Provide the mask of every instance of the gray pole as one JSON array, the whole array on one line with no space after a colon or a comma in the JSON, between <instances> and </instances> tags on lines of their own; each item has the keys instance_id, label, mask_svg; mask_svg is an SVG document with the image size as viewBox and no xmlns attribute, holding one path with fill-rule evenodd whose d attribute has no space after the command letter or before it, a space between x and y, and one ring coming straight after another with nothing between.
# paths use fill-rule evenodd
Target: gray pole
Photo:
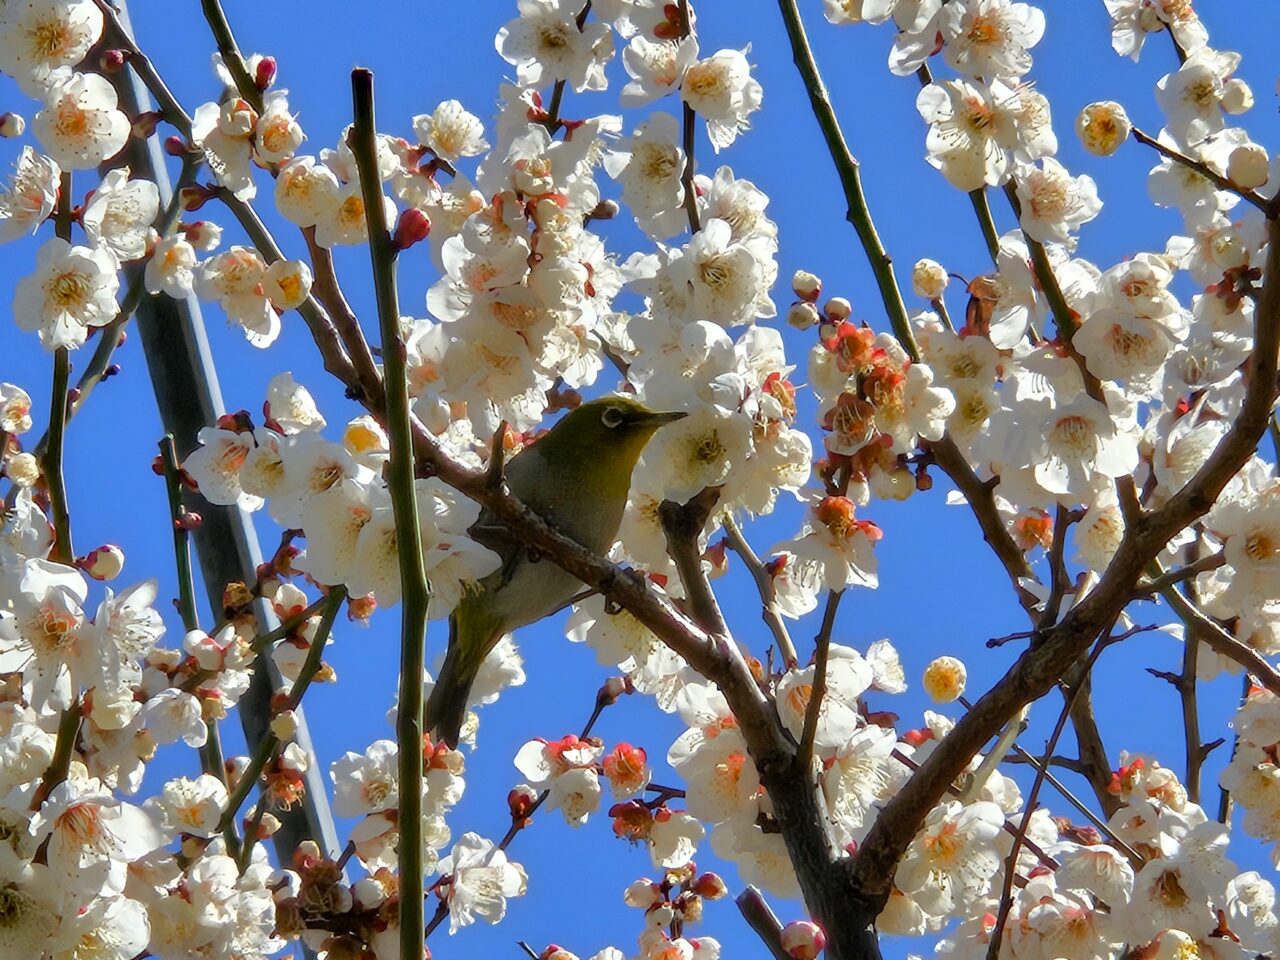
<instances>
[{"instance_id":1,"label":"gray pole","mask_svg":"<svg viewBox=\"0 0 1280 960\"><path fill-rule=\"evenodd\" d=\"M181 300L144 294L134 317L164 428L173 435L179 457L184 458L197 446L197 431L215 421L225 410L198 300L192 297ZM187 494L204 521L194 535L200 570L212 610L220 614L225 584L237 580L252 583L262 556L252 518L239 508L212 505L197 495ZM289 866L293 850L304 839L314 839L324 852L335 856L340 848L325 789L325 777L315 763L306 775L305 797L301 805L280 815L282 825L273 840L281 865ZM269 654L260 656L250 687L239 703L239 714L250 749L266 735L272 694L285 686ZM134 173L158 183L162 208L172 194L160 138L154 135L144 142L132 139L123 156ZM123 70L111 77L117 89L122 110L131 116L152 109L149 93L132 71ZM296 743L315 758L305 716L299 708ZM271 631L279 624L268 603L258 602L260 628ZM126 0L115 0L122 23L130 28ZM131 273L143 269L140 263L129 268Z\"/></svg>"}]
</instances>

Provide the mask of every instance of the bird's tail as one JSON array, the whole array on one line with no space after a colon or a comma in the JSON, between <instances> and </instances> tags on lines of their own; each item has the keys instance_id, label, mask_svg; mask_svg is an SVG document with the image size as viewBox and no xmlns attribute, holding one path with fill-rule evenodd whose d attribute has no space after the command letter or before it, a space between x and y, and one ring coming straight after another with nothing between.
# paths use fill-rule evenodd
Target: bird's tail
<instances>
[{"instance_id":1,"label":"bird's tail","mask_svg":"<svg viewBox=\"0 0 1280 960\"><path fill-rule=\"evenodd\" d=\"M471 636L472 630L460 630L457 616L450 617L450 637L446 656L424 710L424 730L437 742L444 742L451 748L456 749L466 716L470 692L483 662L492 644L489 640L490 629L482 635ZM467 617L467 627L479 618Z\"/></svg>"}]
</instances>

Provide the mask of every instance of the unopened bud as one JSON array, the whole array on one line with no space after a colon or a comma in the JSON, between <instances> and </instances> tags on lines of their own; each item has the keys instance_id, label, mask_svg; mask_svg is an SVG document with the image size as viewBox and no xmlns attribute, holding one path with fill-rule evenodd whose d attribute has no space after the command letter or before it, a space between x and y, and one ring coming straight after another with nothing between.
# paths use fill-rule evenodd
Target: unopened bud
<instances>
[{"instance_id":1,"label":"unopened bud","mask_svg":"<svg viewBox=\"0 0 1280 960\"><path fill-rule=\"evenodd\" d=\"M842 297L833 297L827 301L823 309L823 313L828 320L838 323L848 319L852 313L852 305L848 300Z\"/></svg>"},{"instance_id":2,"label":"unopened bud","mask_svg":"<svg viewBox=\"0 0 1280 960\"><path fill-rule=\"evenodd\" d=\"M939 262L926 258L917 261L913 268L911 277L913 292L924 299L931 301L940 299L944 294L949 278L945 269Z\"/></svg>"},{"instance_id":3,"label":"unopened bud","mask_svg":"<svg viewBox=\"0 0 1280 960\"><path fill-rule=\"evenodd\" d=\"M203 851L207 841L193 836L187 836L183 838L181 845L181 850L183 857L189 860L194 860L200 857Z\"/></svg>"},{"instance_id":4,"label":"unopened bud","mask_svg":"<svg viewBox=\"0 0 1280 960\"><path fill-rule=\"evenodd\" d=\"M795 921L786 925L782 931L780 937L783 950L794 960L815 960L825 947L826 939L822 929L816 924L810 921Z\"/></svg>"},{"instance_id":5,"label":"unopened bud","mask_svg":"<svg viewBox=\"0 0 1280 960\"><path fill-rule=\"evenodd\" d=\"M538 797L537 792L527 784L519 784L509 792L507 800L509 809L513 820L524 820L529 816Z\"/></svg>"},{"instance_id":6,"label":"unopened bud","mask_svg":"<svg viewBox=\"0 0 1280 960\"><path fill-rule=\"evenodd\" d=\"M254 83L257 88L264 91L271 87L275 80L277 73L277 63L274 57L264 55L258 62L254 71Z\"/></svg>"},{"instance_id":7,"label":"unopened bud","mask_svg":"<svg viewBox=\"0 0 1280 960\"><path fill-rule=\"evenodd\" d=\"M683 893L673 904L674 909L685 923L692 924L700 922L703 914L703 899L695 893Z\"/></svg>"},{"instance_id":8,"label":"unopened bud","mask_svg":"<svg viewBox=\"0 0 1280 960\"><path fill-rule=\"evenodd\" d=\"M99 67L102 73L114 73L120 70L124 65L126 61L126 55L122 50L113 48L107 50L102 53L99 59Z\"/></svg>"},{"instance_id":9,"label":"unopened bud","mask_svg":"<svg viewBox=\"0 0 1280 960\"><path fill-rule=\"evenodd\" d=\"M298 722L296 714L291 710L286 710L273 717L270 723L270 729L277 739L283 742L290 742L296 736L298 728Z\"/></svg>"},{"instance_id":10,"label":"unopened bud","mask_svg":"<svg viewBox=\"0 0 1280 960\"><path fill-rule=\"evenodd\" d=\"M378 606L373 593L361 597L349 597L347 604L347 612L348 620L366 626Z\"/></svg>"},{"instance_id":11,"label":"unopened bud","mask_svg":"<svg viewBox=\"0 0 1280 960\"><path fill-rule=\"evenodd\" d=\"M202 523L202 516L197 512L186 512L174 520L174 528L186 531L193 531L199 528Z\"/></svg>"},{"instance_id":12,"label":"unopened bud","mask_svg":"<svg viewBox=\"0 0 1280 960\"><path fill-rule=\"evenodd\" d=\"M1270 172L1270 159L1265 148L1255 143L1248 143L1235 148L1229 156L1226 173L1230 180L1237 186L1243 189L1253 189L1263 186L1268 181Z\"/></svg>"},{"instance_id":13,"label":"unopened bud","mask_svg":"<svg viewBox=\"0 0 1280 960\"><path fill-rule=\"evenodd\" d=\"M942 656L928 663L923 675L923 686L927 694L937 703L947 703L955 701L964 693L967 676L966 668L962 661L950 656Z\"/></svg>"},{"instance_id":14,"label":"unopened bud","mask_svg":"<svg viewBox=\"0 0 1280 960\"><path fill-rule=\"evenodd\" d=\"M24 117L17 113L11 112L0 114L0 137L9 138L15 138L20 136L25 132L26 124Z\"/></svg>"},{"instance_id":15,"label":"unopened bud","mask_svg":"<svg viewBox=\"0 0 1280 960\"><path fill-rule=\"evenodd\" d=\"M1086 105L1078 116L1076 123L1077 134L1087 152L1099 156L1109 156L1115 153L1128 138L1132 129L1132 125L1122 105L1112 101L1101 101Z\"/></svg>"},{"instance_id":16,"label":"unopened bud","mask_svg":"<svg viewBox=\"0 0 1280 960\"><path fill-rule=\"evenodd\" d=\"M184 234L188 242L195 248L203 252L211 251L219 246L222 236L222 228L216 223L201 220L184 226Z\"/></svg>"},{"instance_id":17,"label":"unopened bud","mask_svg":"<svg viewBox=\"0 0 1280 960\"><path fill-rule=\"evenodd\" d=\"M352 890L355 903L361 910L367 911L375 909L385 901L385 892L382 884L370 877L363 877L353 885Z\"/></svg>"},{"instance_id":18,"label":"unopened bud","mask_svg":"<svg viewBox=\"0 0 1280 960\"><path fill-rule=\"evenodd\" d=\"M17 486L27 488L34 486L40 475L39 463L35 456L27 452L23 452L14 455L8 460L5 469L5 475Z\"/></svg>"},{"instance_id":19,"label":"unopened bud","mask_svg":"<svg viewBox=\"0 0 1280 960\"><path fill-rule=\"evenodd\" d=\"M168 155L176 157L185 157L191 150L190 145L182 138L175 135L171 135L165 139L163 144L164 150Z\"/></svg>"},{"instance_id":20,"label":"unopened bud","mask_svg":"<svg viewBox=\"0 0 1280 960\"><path fill-rule=\"evenodd\" d=\"M182 209L188 212L193 212L199 209L214 196L214 188L204 186L197 184L193 184L179 189L179 198Z\"/></svg>"},{"instance_id":21,"label":"unopened bud","mask_svg":"<svg viewBox=\"0 0 1280 960\"><path fill-rule=\"evenodd\" d=\"M646 878L635 881L626 888L623 899L625 904L632 907L645 910L649 909L662 900L662 895L659 886Z\"/></svg>"},{"instance_id":22,"label":"unopened bud","mask_svg":"<svg viewBox=\"0 0 1280 960\"><path fill-rule=\"evenodd\" d=\"M797 297L804 301L811 303L816 301L821 292L822 286L822 280L814 274L804 270L796 270L792 278L792 288Z\"/></svg>"},{"instance_id":23,"label":"unopened bud","mask_svg":"<svg viewBox=\"0 0 1280 960\"><path fill-rule=\"evenodd\" d=\"M708 872L699 876L692 885L692 889L702 897L709 900L717 900L727 895L728 891L727 885L719 875L713 872Z\"/></svg>"},{"instance_id":24,"label":"unopened bud","mask_svg":"<svg viewBox=\"0 0 1280 960\"><path fill-rule=\"evenodd\" d=\"M145 111L137 115L133 121L131 127L133 136L143 140L153 135L159 122L164 117L158 111Z\"/></svg>"},{"instance_id":25,"label":"unopened bud","mask_svg":"<svg viewBox=\"0 0 1280 960\"><path fill-rule=\"evenodd\" d=\"M103 581L109 581L115 579L122 571L125 560L124 552L117 546L108 544L96 548L78 561L78 565L82 571L94 580Z\"/></svg>"},{"instance_id":26,"label":"unopened bud","mask_svg":"<svg viewBox=\"0 0 1280 960\"><path fill-rule=\"evenodd\" d=\"M278 832L282 825L281 821L273 814L267 812L262 815L258 829L258 840L264 840L268 839Z\"/></svg>"},{"instance_id":27,"label":"unopened bud","mask_svg":"<svg viewBox=\"0 0 1280 960\"><path fill-rule=\"evenodd\" d=\"M1221 102L1222 110L1231 115L1240 115L1250 110L1254 104L1254 99L1251 89L1242 78L1232 78L1225 83Z\"/></svg>"},{"instance_id":28,"label":"unopened bud","mask_svg":"<svg viewBox=\"0 0 1280 960\"><path fill-rule=\"evenodd\" d=\"M430 232L431 226L430 220L424 212L415 207L408 207L400 216L395 228L392 239L394 248L398 251L403 251L427 238Z\"/></svg>"},{"instance_id":29,"label":"unopened bud","mask_svg":"<svg viewBox=\"0 0 1280 960\"><path fill-rule=\"evenodd\" d=\"M600 688L597 695L597 702L606 705L612 704L621 696L629 692L624 678L616 676L610 676Z\"/></svg>"},{"instance_id":30,"label":"unopened bud","mask_svg":"<svg viewBox=\"0 0 1280 960\"><path fill-rule=\"evenodd\" d=\"M610 220L614 218L619 214L620 210L619 204L615 201L611 199L603 199L587 214L587 219L592 220Z\"/></svg>"},{"instance_id":31,"label":"unopened bud","mask_svg":"<svg viewBox=\"0 0 1280 960\"><path fill-rule=\"evenodd\" d=\"M798 301L789 308L786 319L789 325L798 330L807 330L821 322L821 317L817 309L812 303L805 301Z\"/></svg>"}]
</instances>

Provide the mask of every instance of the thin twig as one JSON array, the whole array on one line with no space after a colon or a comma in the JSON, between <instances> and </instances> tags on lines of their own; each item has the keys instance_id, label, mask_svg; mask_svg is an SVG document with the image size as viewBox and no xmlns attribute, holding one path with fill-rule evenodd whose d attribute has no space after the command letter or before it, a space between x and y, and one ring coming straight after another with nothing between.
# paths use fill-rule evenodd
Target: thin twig
<instances>
[{"instance_id":1,"label":"thin twig","mask_svg":"<svg viewBox=\"0 0 1280 960\"><path fill-rule=\"evenodd\" d=\"M798 654L777 603L774 582L766 567L744 536L731 514L726 513L721 520L730 547L742 560L755 581L762 603L762 618L773 635L783 659L784 667L789 669L798 665Z\"/></svg>"},{"instance_id":2,"label":"thin twig","mask_svg":"<svg viewBox=\"0 0 1280 960\"><path fill-rule=\"evenodd\" d=\"M670 500L663 501L658 511L669 554L674 562L685 592L687 606L694 620L714 635L729 637L728 628L704 569L699 539L720 497L721 486L705 488L683 505Z\"/></svg>"},{"instance_id":3,"label":"thin twig","mask_svg":"<svg viewBox=\"0 0 1280 960\"><path fill-rule=\"evenodd\" d=\"M1149 596L1196 576L1201 573L1217 569L1225 564L1225 553L1218 551L1169 572L1157 578L1143 581L1134 589L1135 596Z\"/></svg>"},{"instance_id":4,"label":"thin twig","mask_svg":"<svg viewBox=\"0 0 1280 960\"><path fill-rule=\"evenodd\" d=\"M1047 300L1059 332L1059 337L1066 343L1070 343L1076 329L1076 315L1067 302L1043 244L1023 232L1023 237L1028 249L1035 278ZM1004 192L1015 215L1021 218L1021 206L1014 179L1004 185Z\"/></svg>"},{"instance_id":5,"label":"thin twig","mask_svg":"<svg viewBox=\"0 0 1280 960\"><path fill-rule=\"evenodd\" d=\"M1048 763L1067 724L1075 694L1073 690L1062 709L1050 737L1025 804L1025 809L1006 863L1003 889L997 919L988 943L987 960L998 960L1003 934L1013 902L1013 885L1018 855L1025 841L1032 817L1037 807L1039 794L1048 774ZM1087 677L1102 651L1110 644L1106 637L1096 643L1084 667L1083 676Z\"/></svg>"},{"instance_id":6,"label":"thin twig","mask_svg":"<svg viewBox=\"0 0 1280 960\"><path fill-rule=\"evenodd\" d=\"M810 103L838 172L847 205L846 217L855 229L869 261L893 331L911 359L918 362L921 356L894 272L892 262L873 223L861 182L859 164L849 149L814 58L795 0L779 0L779 6L790 42L794 61L802 77Z\"/></svg>"},{"instance_id":7,"label":"thin twig","mask_svg":"<svg viewBox=\"0 0 1280 960\"><path fill-rule=\"evenodd\" d=\"M345 587L338 586L331 588L327 596L318 601L325 608L322 618L313 638L307 655L281 711L298 709L307 690L322 666L323 652L332 630L333 625L346 594ZM267 765L274 757L279 740L273 733L269 733L259 743L229 798L220 825L221 830L234 823L238 812Z\"/></svg>"},{"instance_id":8,"label":"thin twig","mask_svg":"<svg viewBox=\"0 0 1280 960\"><path fill-rule=\"evenodd\" d=\"M1135 140L1154 149L1163 156L1177 164L1193 171L1215 185L1218 189L1229 192L1245 200L1267 214L1271 213L1270 201L1258 194L1255 190L1242 188L1203 161L1191 157L1151 136L1139 128L1134 127L1131 132Z\"/></svg>"},{"instance_id":9,"label":"thin twig","mask_svg":"<svg viewBox=\"0 0 1280 960\"><path fill-rule=\"evenodd\" d=\"M992 213L985 188L980 188L970 192L969 196L979 223L988 252L993 264L998 263L999 253L999 236Z\"/></svg>"},{"instance_id":10,"label":"thin twig","mask_svg":"<svg viewBox=\"0 0 1280 960\"><path fill-rule=\"evenodd\" d=\"M385 369L385 395L390 454L387 482L392 502L397 542L402 596L401 669L397 731L399 747L399 835L400 893L399 916L400 956L408 958L422 957L424 942L424 901L422 835L423 719L423 686L426 623L430 596L423 555L416 496L406 349L399 330L400 315L396 282L396 252L387 227L380 176L378 172L373 72L359 67L352 72L354 122L350 142L359 172L367 223Z\"/></svg>"},{"instance_id":11,"label":"thin twig","mask_svg":"<svg viewBox=\"0 0 1280 960\"><path fill-rule=\"evenodd\" d=\"M1232 660L1243 667L1258 680L1259 684L1280 697L1280 674L1254 649L1235 638L1172 587L1164 589L1161 594L1189 629L1196 628L1200 630L1200 638L1218 653ZM1152 560L1151 569L1153 576L1163 576L1163 570L1158 560Z\"/></svg>"},{"instance_id":12,"label":"thin twig","mask_svg":"<svg viewBox=\"0 0 1280 960\"><path fill-rule=\"evenodd\" d=\"M817 728L823 699L826 691L826 680L831 638L838 608L844 591L831 590L828 595L819 632L815 639L815 664L810 696L806 708L797 757L798 768L808 774L811 767Z\"/></svg>"},{"instance_id":13,"label":"thin twig","mask_svg":"<svg viewBox=\"0 0 1280 960\"><path fill-rule=\"evenodd\" d=\"M246 66L219 0L201 0L201 6L224 65L230 74L238 94L260 114L263 108L263 99L262 92L248 73Z\"/></svg>"}]
</instances>

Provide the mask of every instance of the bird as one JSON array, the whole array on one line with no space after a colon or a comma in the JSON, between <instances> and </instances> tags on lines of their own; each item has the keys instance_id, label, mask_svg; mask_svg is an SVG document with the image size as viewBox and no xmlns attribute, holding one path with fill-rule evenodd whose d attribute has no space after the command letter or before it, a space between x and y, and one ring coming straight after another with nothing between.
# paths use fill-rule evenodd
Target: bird
<instances>
[{"instance_id":1,"label":"bird","mask_svg":"<svg viewBox=\"0 0 1280 960\"><path fill-rule=\"evenodd\" d=\"M508 490L557 531L596 554L604 554L615 542L627 503L633 471L647 443L660 428L687 415L683 412L654 412L632 396L614 395L582 403L504 465ZM479 581L476 590L466 593L451 615L447 653L425 707L424 728L436 741L456 750L466 715L469 694L483 661L504 635L546 617L567 603L584 584L550 560L537 560L491 512L484 510L468 534L503 558L501 568Z\"/></svg>"}]
</instances>

